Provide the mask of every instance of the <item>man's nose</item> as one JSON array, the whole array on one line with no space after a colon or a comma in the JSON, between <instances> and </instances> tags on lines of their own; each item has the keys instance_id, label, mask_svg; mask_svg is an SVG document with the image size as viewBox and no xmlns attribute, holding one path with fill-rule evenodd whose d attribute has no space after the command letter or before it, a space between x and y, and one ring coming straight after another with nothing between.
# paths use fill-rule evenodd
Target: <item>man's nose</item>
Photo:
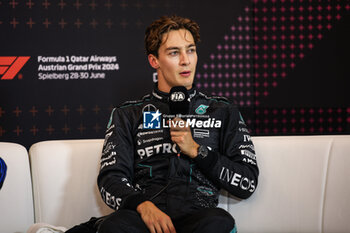
<instances>
[{"instance_id":1,"label":"man's nose","mask_svg":"<svg viewBox=\"0 0 350 233\"><path fill-rule=\"evenodd\" d=\"M185 66L190 64L190 60L188 54L186 52L182 52L180 58L180 65Z\"/></svg>"}]
</instances>

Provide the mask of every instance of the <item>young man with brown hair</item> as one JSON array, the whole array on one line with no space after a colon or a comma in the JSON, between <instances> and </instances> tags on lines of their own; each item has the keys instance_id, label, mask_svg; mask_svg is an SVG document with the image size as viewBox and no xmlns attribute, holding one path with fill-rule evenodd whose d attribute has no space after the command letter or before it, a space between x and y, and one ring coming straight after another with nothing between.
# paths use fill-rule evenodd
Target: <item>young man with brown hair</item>
<instances>
[{"instance_id":1,"label":"young man with brown hair","mask_svg":"<svg viewBox=\"0 0 350 233\"><path fill-rule=\"evenodd\" d=\"M198 24L188 18L174 17L163 17L153 22L146 30L145 45L150 65L157 71L158 80L151 94L138 101L130 101L113 110L107 129L101 161L101 166L98 182L103 201L116 211L105 219L99 229L99 233L139 232L164 233L212 232L221 233L236 232L235 222L232 216L223 209L217 208L219 193L221 188L240 198L248 198L255 191L259 172L256 161L254 148L244 121L236 106L223 97L210 97L198 92L193 84L197 61L196 45L200 40ZM181 98L188 106L187 116L182 119L177 117L165 120L167 114L172 114L170 93L182 96L180 92L172 93L173 87L184 87L186 98Z\"/></svg>"}]
</instances>

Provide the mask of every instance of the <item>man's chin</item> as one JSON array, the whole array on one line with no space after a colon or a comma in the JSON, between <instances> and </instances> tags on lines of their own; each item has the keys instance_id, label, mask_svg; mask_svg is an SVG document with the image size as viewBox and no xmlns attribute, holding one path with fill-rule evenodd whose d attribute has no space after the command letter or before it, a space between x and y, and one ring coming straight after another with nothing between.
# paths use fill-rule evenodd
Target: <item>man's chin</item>
<instances>
[{"instance_id":1,"label":"man's chin","mask_svg":"<svg viewBox=\"0 0 350 233\"><path fill-rule=\"evenodd\" d=\"M189 77L185 78L181 78L183 79L179 82L178 83L179 85L177 86L182 86L186 87L187 90L191 89L193 84L193 78Z\"/></svg>"}]
</instances>

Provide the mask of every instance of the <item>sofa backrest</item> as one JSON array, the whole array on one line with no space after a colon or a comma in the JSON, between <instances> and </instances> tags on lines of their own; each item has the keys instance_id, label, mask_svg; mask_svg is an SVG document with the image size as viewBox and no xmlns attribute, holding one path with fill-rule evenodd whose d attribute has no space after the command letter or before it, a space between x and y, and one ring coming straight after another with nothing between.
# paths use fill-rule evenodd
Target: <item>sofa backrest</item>
<instances>
[{"instance_id":1,"label":"sofa backrest","mask_svg":"<svg viewBox=\"0 0 350 233\"><path fill-rule=\"evenodd\" d=\"M31 178L28 155L27 150L20 144L0 142L0 156L5 162L7 166L7 174L0 192L0 232L9 232L24 233L30 225L34 223L33 199Z\"/></svg>"},{"instance_id":2,"label":"sofa backrest","mask_svg":"<svg viewBox=\"0 0 350 233\"><path fill-rule=\"evenodd\" d=\"M350 232L350 226L348 222L350 218L350 135L346 136L298 136L276 137L253 137L260 171L259 184L257 190L249 200L238 201L231 197L226 199L229 211L237 220L239 232L321 232L325 233L344 232Z\"/></svg>"},{"instance_id":3,"label":"sofa backrest","mask_svg":"<svg viewBox=\"0 0 350 233\"><path fill-rule=\"evenodd\" d=\"M96 182L99 169L99 162L102 151L103 139L95 140L76 140L46 141L37 143L32 146L29 151L32 171L35 217L35 222L42 222L57 226L63 226L69 228L80 223L88 221L92 217L105 215L113 211L104 204L98 190Z\"/></svg>"},{"instance_id":4,"label":"sofa backrest","mask_svg":"<svg viewBox=\"0 0 350 233\"><path fill-rule=\"evenodd\" d=\"M237 221L239 232L245 233L252 232L281 232L350 232L350 225L348 221L350 214L350 172L348 168L350 164L350 135L347 136L303 136L267 137L252 137L256 148L258 163L260 170L259 184L256 191L251 198L241 201L226 193L222 193L219 206L229 211ZM49 141L37 143L31 147L30 152L33 180L36 222L45 222L53 225L69 227L88 220L91 216L100 216L112 212L101 200L96 183L103 141L102 140L81 140Z\"/></svg>"}]
</instances>

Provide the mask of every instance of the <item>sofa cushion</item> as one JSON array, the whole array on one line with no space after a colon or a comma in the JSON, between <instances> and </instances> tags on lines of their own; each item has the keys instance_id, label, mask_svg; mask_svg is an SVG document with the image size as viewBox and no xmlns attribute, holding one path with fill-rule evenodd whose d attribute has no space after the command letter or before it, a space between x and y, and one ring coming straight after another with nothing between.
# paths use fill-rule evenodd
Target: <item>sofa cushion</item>
<instances>
[{"instance_id":1,"label":"sofa cushion","mask_svg":"<svg viewBox=\"0 0 350 233\"><path fill-rule=\"evenodd\" d=\"M238 231L242 233L256 232L265 233L276 232L280 233L295 232L350 232L350 225L348 221L350 214L350 191L349 182L350 172L348 168L350 164L350 135L345 136L314 136L252 137L256 149L258 163L260 170L259 184L253 196L246 200L239 200L223 191L219 201L219 206L229 211L237 221ZM113 212L103 203L97 188L96 181L103 144L102 140L80 140L48 141L35 144L30 148L30 154L32 170L36 218L36 222L45 222L50 224L69 228L74 225L87 221L91 217L97 217Z\"/></svg>"}]
</instances>

